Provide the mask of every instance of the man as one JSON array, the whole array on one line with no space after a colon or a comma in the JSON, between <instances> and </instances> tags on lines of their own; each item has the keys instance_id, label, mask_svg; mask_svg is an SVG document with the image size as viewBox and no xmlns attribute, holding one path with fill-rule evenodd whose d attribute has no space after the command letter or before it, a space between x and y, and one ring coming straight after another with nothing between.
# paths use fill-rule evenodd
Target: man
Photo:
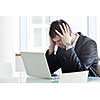
<instances>
[{"instance_id":1,"label":"man","mask_svg":"<svg viewBox=\"0 0 100 100\"><path fill-rule=\"evenodd\" d=\"M52 74L60 68L61 68L63 74L64 73L73 72L89 70L89 76L98 76L98 59L97 46L94 40L91 39L87 37L82 35L80 32L74 33L71 30L70 26L63 20L57 20L53 22L52 21L49 32L50 40L50 44L49 48L46 53L46 57L49 67L51 74ZM58 47L55 53L55 46L57 46Z\"/></svg>"}]
</instances>

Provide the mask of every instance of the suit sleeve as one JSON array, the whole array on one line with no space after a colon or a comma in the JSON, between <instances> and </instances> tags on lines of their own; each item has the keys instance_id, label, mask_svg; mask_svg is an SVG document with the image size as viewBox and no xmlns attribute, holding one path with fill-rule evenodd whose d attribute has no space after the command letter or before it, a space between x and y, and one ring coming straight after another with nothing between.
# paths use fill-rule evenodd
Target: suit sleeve
<instances>
[{"instance_id":1,"label":"suit sleeve","mask_svg":"<svg viewBox=\"0 0 100 100\"><path fill-rule=\"evenodd\" d=\"M69 61L72 65L74 70L75 68L76 71L80 70L79 71L90 69L89 70L93 71L92 74L95 74L97 75L98 72L97 71L98 57L97 50L97 46L95 42L96 41L90 40L88 41L82 45L80 51L77 52L80 52L79 56L77 55L74 49L75 48L68 49L70 50L65 51L65 54L63 55L66 55L67 62L69 59ZM96 75L92 75L94 76Z\"/></svg>"},{"instance_id":2,"label":"suit sleeve","mask_svg":"<svg viewBox=\"0 0 100 100\"><path fill-rule=\"evenodd\" d=\"M51 74L53 73L60 68L60 65L58 61L57 62L57 58L55 54L54 56L54 52L50 55L48 54L49 50L47 50L46 55L45 53L48 64L48 66L50 70Z\"/></svg>"}]
</instances>

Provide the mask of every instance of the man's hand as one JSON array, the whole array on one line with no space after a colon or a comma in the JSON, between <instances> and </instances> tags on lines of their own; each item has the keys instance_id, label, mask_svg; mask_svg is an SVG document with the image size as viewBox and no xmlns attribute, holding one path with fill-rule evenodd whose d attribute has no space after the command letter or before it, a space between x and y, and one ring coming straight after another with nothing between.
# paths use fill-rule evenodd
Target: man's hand
<instances>
[{"instance_id":1,"label":"man's hand","mask_svg":"<svg viewBox=\"0 0 100 100\"><path fill-rule=\"evenodd\" d=\"M51 38L50 37L50 42L49 51L49 55L53 53L54 49L56 44L53 42Z\"/></svg>"},{"instance_id":2,"label":"man's hand","mask_svg":"<svg viewBox=\"0 0 100 100\"><path fill-rule=\"evenodd\" d=\"M71 39L72 39L69 33L69 29L63 22L63 27L60 25L59 25L61 30L63 34L63 35L57 30L54 31L60 36L62 41L64 45L64 46L68 46L71 45ZM64 26L64 30L63 28Z\"/></svg>"}]
</instances>

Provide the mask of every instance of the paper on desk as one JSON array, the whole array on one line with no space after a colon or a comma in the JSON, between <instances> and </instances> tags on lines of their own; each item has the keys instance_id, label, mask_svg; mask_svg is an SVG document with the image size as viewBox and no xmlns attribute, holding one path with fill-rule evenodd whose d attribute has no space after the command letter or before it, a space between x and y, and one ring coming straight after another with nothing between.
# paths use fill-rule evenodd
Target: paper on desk
<instances>
[{"instance_id":1,"label":"paper on desk","mask_svg":"<svg viewBox=\"0 0 100 100\"><path fill-rule=\"evenodd\" d=\"M81 71L79 72L74 72L61 74L59 77L59 82L62 83L82 83L87 82L88 78L88 72L90 71Z\"/></svg>"}]
</instances>

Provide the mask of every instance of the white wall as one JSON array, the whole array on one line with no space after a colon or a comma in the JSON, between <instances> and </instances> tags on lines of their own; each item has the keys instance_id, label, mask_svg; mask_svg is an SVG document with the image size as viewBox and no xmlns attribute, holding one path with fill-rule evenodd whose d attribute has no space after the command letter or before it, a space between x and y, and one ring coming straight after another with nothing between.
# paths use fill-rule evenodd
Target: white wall
<instances>
[{"instance_id":1,"label":"white wall","mask_svg":"<svg viewBox=\"0 0 100 100\"><path fill-rule=\"evenodd\" d=\"M96 16L96 22L97 20L96 26L97 24L96 28L97 26L97 36L96 41L97 41L98 53L100 59L100 16Z\"/></svg>"},{"instance_id":2,"label":"white wall","mask_svg":"<svg viewBox=\"0 0 100 100\"><path fill-rule=\"evenodd\" d=\"M17 52L17 49L19 45L18 44L19 42L15 40L18 40L19 30L19 16L15 17L16 16L0 16L0 62L11 62L13 66L14 69L15 57L15 52Z\"/></svg>"},{"instance_id":3,"label":"white wall","mask_svg":"<svg viewBox=\"0 0 100 100\"><path fill-rule=\"evenodd\" d=\"M95 40L96 42L97 38L96 40L97 34L97 24L96 26L97 21L97 17L95 16L89 16L88 23L89 24L88 28L89 32L88 33L89 37Z\"/></svg>"}]
</instances>

